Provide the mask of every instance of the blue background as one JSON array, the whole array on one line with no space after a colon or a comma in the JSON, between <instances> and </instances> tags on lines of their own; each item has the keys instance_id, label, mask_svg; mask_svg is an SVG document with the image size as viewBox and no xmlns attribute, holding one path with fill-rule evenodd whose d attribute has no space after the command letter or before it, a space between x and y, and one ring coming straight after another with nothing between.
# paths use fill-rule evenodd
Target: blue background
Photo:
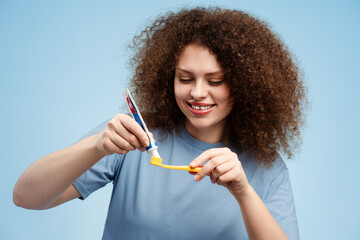
<instances>
[{"instance_id":1,"label":"blue background","mask_svg":"<svg viewBox=\"0 0 360 240\"><path fill-rule=\"evenodd\" d=\"M303 144L293 160L286 160L290 170L297 210L301 239L359 239L360 195L360 177L358 173L360 165L359 125L360 56L360 1L236 1L224 0L219 4L215 1L174 0L140 1L2 1L0 3L0 80L1 140L0 147L2 170L0 176L0 239L101 239L111 192L111 184L95 193L85 201L76 200L53 209L43 211L27 210L15 206L12 202L12 189L19 176L32 162L45 155L70 145L93 127L122 111L124 88L131 75L127 63L130 52L126 49L133 35L145 27L159 14L185 6L219 6L244 10L268 22L295 54L303 70L308 85L311 108L308 112L307 125L303 133Z\"/></svg>"}]
</instances>

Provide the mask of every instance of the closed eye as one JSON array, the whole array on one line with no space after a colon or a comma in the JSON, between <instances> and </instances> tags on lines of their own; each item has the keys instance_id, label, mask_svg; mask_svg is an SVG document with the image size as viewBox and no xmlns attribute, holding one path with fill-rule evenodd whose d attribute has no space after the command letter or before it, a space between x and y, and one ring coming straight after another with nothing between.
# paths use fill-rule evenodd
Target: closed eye
<instances>
[{"instance_id":1,"label":"closed eye","mask_svg":"<svg viewBox=\"0 0 360 240\"><path fill-rule=\"evenodd\" d=\"M194 79L190 78L181 78L180 76L179 81L183 83L188 83L192 81Z\"/></svg>"},{"instance_id":2,"label":"closed eye","mask_svg":"<svg viewBox=\"0 0 360 240\"><path fill-rule=\"evenodd\" d=\"M210 80L208 81L209 85L214 86L218 86L222 84L223 84L223 80Z\"/></svg>"}]
</instances>

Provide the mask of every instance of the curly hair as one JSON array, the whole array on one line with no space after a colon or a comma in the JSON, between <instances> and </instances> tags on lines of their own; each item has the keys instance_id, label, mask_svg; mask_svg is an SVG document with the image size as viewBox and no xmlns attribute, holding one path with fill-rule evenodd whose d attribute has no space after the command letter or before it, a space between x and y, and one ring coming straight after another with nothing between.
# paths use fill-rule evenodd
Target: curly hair
<instances>
[{"instance_id":1,"label":"curly hair","mask_svg":"<svg viewBox=\"0 0 360 240\"><path fill-rule=\"evenodd\" d=\"M184 48L189 44L195 44L208 48L216 57L224 71L224 82L229 86L231 95L234 99L233 108L227 119L227 126L231 126L231 130L224 133L233 144L254 157L267 166L271 166L278 153L283 152L290 158L301 140L300 135L300 130L304 123L304 110L307 103L305 86L301 75L292 55L276 34L271 31L267 24L239 10L226 10L218 8L197 8L193 9L184 9L177 13L169 12L164 16L159 17L149 26L139 34L135 36L131 47L136 51L130 63L134 68L134 73L130 86L133 91L141 112L150 128L158 127L167 132L185 121L185 117L177 105L174 94L174 82L176 63Z\"/></svg>"}]
</instances>

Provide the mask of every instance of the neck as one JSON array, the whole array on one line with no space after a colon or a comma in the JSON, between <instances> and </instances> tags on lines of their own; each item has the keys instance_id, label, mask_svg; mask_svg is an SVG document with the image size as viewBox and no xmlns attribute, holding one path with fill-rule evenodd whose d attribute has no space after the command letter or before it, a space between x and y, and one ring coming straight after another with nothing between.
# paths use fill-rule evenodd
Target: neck
<instances>
[{"instance_id":1,"label":"neck","mask_svg":"<svg viewBox=\"0 0 360 240\"><path fill-rule=\"evenodd\" d=\"M189 134L195 138L201 141L209 143L217 143L223 141L224 125L218 126L216 128L212 127L206 128L197 128L193 127L190 123L186 121L185 123L185 127Z\"/></svg>"}]
</instances>

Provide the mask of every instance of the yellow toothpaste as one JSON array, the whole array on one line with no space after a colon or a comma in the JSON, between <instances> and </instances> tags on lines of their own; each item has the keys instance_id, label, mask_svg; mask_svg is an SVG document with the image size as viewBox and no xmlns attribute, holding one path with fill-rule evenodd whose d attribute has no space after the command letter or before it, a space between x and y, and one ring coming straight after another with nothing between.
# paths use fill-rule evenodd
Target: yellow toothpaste
<instances>
[{"instance_id":1,"label":"yellow toothpaste","mask_svg":"<svg viewBox=\"0 0 360 240\"><path fill-rule=\"evenodd\" d=\"M180 166L168 165L162 164L162 158L160 158L152 156L151 159L150 164L165 168L170 169L182 170L194 172L198 172L201 168L202 167L190 168L190 166Z\"/></svg>"}]
</instances>

